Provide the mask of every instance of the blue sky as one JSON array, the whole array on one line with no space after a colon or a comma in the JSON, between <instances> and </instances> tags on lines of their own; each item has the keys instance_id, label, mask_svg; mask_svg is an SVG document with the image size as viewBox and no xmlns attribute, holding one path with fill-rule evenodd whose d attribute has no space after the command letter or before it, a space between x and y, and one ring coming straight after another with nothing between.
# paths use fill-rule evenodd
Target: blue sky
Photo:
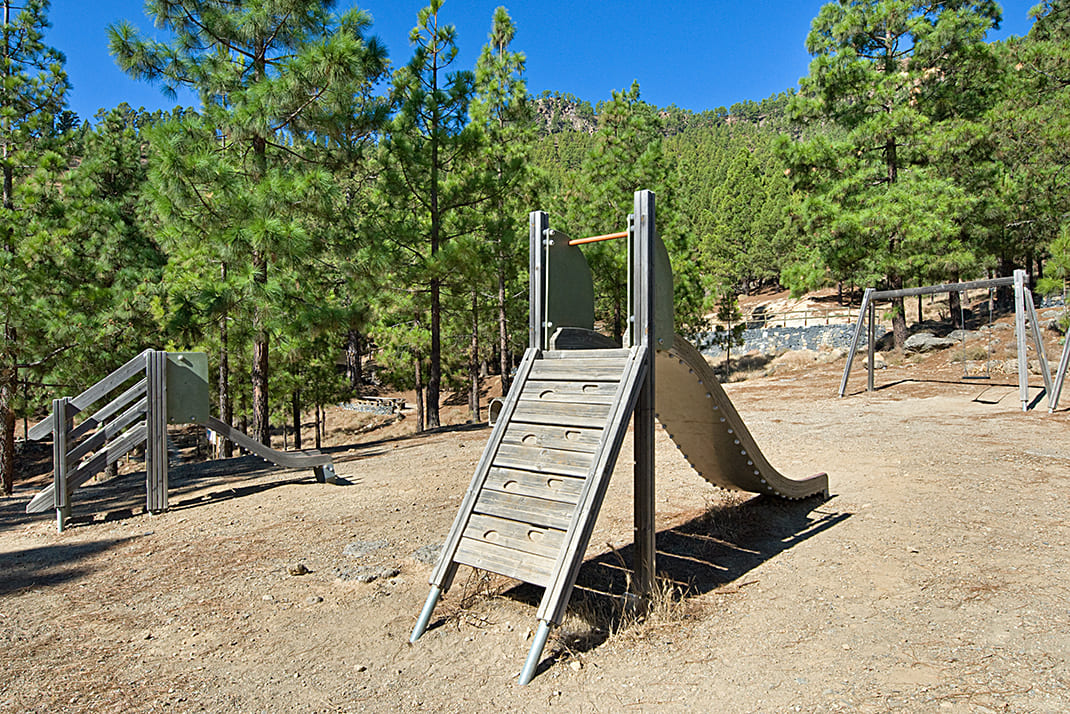
<instances>
[{"instance_id":1,"label":"blue sky","mask_svg":"<svg viewBox=\"0 0 1070 714\"><path fill-rule=\"evenodd\" d=\"M638 79L643 99L658 106L674 105L697 111L730 105L745 99L758 100L795 86L806 73L810 58L803 46L810 22L824 2L820 0L751 0L747 2L700 0L651 2L582 0L446 0L440 18L457 26L459 50L458 68L472 68L487 37L495 7L505 4L518 28L513 48L526 53L528 90L535 95L546 89L570 93L595 104ZM107 51L107 25L126 19L150 34L156 32L143 10L143 0L53 0L46 42L66 54L66 67L73 86L68 105L84 119L91 119L100 108L111 108L122 102L152 110L174 106L155 86L131 80L118 69ZM369 0L355 4L373 14L373 31L387 44L393 65L403 64L412 56L407 37L425 0ZM1010 0L1003 2L1004 22L993 38L1026 34L1031 23L1026 13L1037 0ZM179 103L196 105L195 96L179 97ZM340 0L339 8L354 5L348 0Z\"/></svg>"}]
</instances>

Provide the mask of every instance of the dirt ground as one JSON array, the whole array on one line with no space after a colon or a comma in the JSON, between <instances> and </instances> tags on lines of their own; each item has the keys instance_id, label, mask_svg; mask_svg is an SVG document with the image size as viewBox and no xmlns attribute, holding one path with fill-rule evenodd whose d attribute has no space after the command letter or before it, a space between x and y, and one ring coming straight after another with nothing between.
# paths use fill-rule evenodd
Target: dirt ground
<instances>
[{"instance_id":1,"label":"dirt ground","mask_svg":"<svg viewBox=\"0 0 1070 714\"><path fill-rule=\"evenodd\" d=\"M436 546L445 539L489 432L485 425L456 426L420 436L410 435L411 419L379 428L332 409L327 446L348 486L316 484L310 472L283 471L252 458L172 466L171 510L145 515L139 471L76 492L73 524L58 535L51 515L27 516L21 511L47 474L18 484L15 496L0 501L0 712L56 712L629 711L640 712L1064 712L1070 709L1070 445L1067 406L1050 416L1045 405L1023 414L1013 374L966 382L949 352L925 359L890 358L869 395L857 366L844 400L836 397L843 361L782 357L753 378L725 386L770 461L788 475L828 471L832 498L785 502L716 490L691 471L662 430L657 433L658 567L665 589L648 618L635 618L622 595L631 553L631 444L626 441L566 621L552 636L537 678L522 688L515 681L530 644L540 590L463 568L423 638L411 645L407 638L425 598ZM1040 396L1040 377L1033 375L1030 399Z\"/></svg>"}]
</instances>

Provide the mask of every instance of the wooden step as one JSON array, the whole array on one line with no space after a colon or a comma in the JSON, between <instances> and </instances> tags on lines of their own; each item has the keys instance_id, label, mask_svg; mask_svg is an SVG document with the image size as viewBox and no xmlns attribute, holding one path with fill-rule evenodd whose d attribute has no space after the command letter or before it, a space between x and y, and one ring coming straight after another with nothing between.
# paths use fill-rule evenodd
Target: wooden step
<instances>
[{"instance_id":1,"label":"wooden step","mask_svg":"<svg viewBox=\"0 0 1070 714\"><path fill-rule=\"evenodd\" d=\"M511 421L517 422L568 427L603 428L607 421L612 404L570 404L524 399L523 394L514 411Z\"/></svg>"},{"instance_id":2,"label":"wooden step","mask_svg":"<svg viewBox=\"0 0 1070 714\"><path fill-rule=\"evenodd\" d=\"M530 496L546 500L563 502L572 505L577 503L583 487L584 479L565 475L548 474L512 468L492 467L489 472L483 488L487 490Z\"/></svg>"},{"instance_id":3,"label":"wooden step","mask_svg":"<svg viewBox=\"0 0 1070 714\"><path fill-rule=\"evenodd\" d=\"M538 555L548 558L556 558L566 535L563 530L540 527L516 521L490 516L475 514L468 523L464 535L472 540L510 548L524 553Z\"/></svg>"},{"instance_id":4,"label":"wooden step","mask_svg":"<svg viewBox=\"0 0 1070 714\"><path fill-rule=\"evenodd\" d=\"M575 506L569 503L548 500L524 495L484 489L480 493L473 508L473 512L550 528L566 529L570 526Z\"/></svg>"},{"instance_id":5,"label":"wooden step","mask_svg":"<svg viewBox=\"0 0 1070 714\"><path fill-rule=\"evenodd\" d=\"M518 445L594 453L601 440L603 430L596 428L585 428L521 423L513 421L507 426L502 438L502 444Z\"/></svg>"},{"instance_id":6,"label":"wooden step","mask_svg":"<svg viewBox=\"0 0 1070 714\"><path fill-rule=\"evenodd\" d=\"M551 474L583 477L587 476L593 463L593 453L561 450L509 444L501 444L492 462L492 466L516 468Z\"/></svg>"},{"instance_id":7,"label":"wooden step","mask_svg":"<svg viewBox=\"0 0 1070 714\"><path fill-rule=\"evenodd\" d=\"M485 570L539 586L544 587L548 586L556 561L552 558L517 550L493 543L462 536L458 544L454 562Z\"/></svg>"},{"instance_id":8,"label":"wooden step","mask_svg":"<svg viewBox=\"0 0 1070 714\"><path fill-rule=\"evenodd\" d=\"M628 359L543 359L535 361L532 367L529 379L534 380L577 381L596 381L619 382Z\"/></svg>"},{"instance_id":9,"label":"wooden step","mask_svg":"<svg viewBox=\"0 0 1070 714\"><path fill-rule=\"evenodd\" d=\"M576 381L566 380L529 380L522 392L523 398L535 400L591 404L612 404L620 382L612 381L580 380Z\"/></svg>"}]
</instances>

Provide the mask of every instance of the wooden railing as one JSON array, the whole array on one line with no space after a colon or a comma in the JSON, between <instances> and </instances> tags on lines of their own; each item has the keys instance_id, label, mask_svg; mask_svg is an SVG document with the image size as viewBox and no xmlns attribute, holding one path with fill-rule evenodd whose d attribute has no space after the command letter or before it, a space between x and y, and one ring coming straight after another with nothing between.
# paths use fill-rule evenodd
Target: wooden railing
<instances>
[{"instance_id":1,"label":"wooden railing","mask_svg":"<svg viewBox=\"0 0 1070 714\"><path fill-rule=\"evenodd\" d=\"M65 519L69 517L72 492L135 448L150 441L163 443L166 438L166 401L162 392L166 368L166 352L146 350L77 396L54 399L52 413L28 431L28 439L39 440L51 435L53 443L53 483L35 496L27 506L27 513L43 512L55 508L57 512L57 526L62 532ZM166 464L159 464L158 450L146 449L147 510L164 510L167 506ZM81 419L77 418L111 395L115 395L98 409Z\"/></svg>"}]
</instances>

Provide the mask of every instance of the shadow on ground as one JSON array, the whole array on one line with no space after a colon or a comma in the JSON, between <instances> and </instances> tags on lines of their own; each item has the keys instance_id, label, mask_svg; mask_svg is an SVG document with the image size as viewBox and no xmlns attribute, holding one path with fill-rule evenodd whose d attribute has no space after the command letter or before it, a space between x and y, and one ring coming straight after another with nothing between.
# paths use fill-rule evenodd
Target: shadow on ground
<instances>
[{"instance_id":1,"label":"shadow on ground","mask_svg":"<svg viewBox=\"0 0 1070 714\"><path fill-rule=\"evenodd\" d=\"M132 538L121 538L74 544L62 543L9 552L0 553L0 572L3 576L0 580L0 596L31 588L52 586L83 577L92 572L93 568L83 562L105 551L128 542Z\"/></svg>"},{"instance_id":2,"label":"shadow on ground","mask_svg":"<svg viewBox=\"0 0 1070 714\"><path fill-rule=\"evenodd\" d=\"M694 519L660 532L656 536L657 570L663 597L674 597L684 601L730 585L742 587L747 573L786 550L845 521L851 515L823 508L828 502L818 497L797 501L756 496L741 503L713 507ZM587 560L581 567L569 606L570 621L557 632L557 642L543 661L544 669L566 654L588 651L603 644L628 616L633 599L627 596L633 566L634 546L630 545ZM507 590L503 595L537 607L544 592L542 588L524 584Z\"/></svg>"}]
</instances>

